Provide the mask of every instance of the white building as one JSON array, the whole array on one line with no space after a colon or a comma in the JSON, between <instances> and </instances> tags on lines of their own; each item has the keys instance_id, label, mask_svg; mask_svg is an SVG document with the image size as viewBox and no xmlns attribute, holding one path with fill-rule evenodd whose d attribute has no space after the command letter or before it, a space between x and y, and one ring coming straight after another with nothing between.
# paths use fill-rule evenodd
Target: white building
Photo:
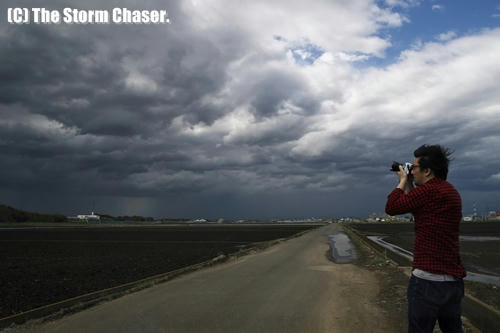
<instances>
[{"instance_id":1,"label":"white building","mask_svg":"<svg viewBox=\"0 0 500 333\"><path fill-rule=\"evenodd\" d=\"M94 212L92 212L91 215L77 215L77 218L80 220L89 222L92 221L100 221L100 216L94 214Z\"/></svg>"}]
</instances>

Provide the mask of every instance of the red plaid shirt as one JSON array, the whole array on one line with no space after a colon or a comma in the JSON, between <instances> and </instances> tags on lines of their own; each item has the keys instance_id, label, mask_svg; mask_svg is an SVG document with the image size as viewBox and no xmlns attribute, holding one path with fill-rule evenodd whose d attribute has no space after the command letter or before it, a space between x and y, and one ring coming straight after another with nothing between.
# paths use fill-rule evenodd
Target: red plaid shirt
<instances>
[{"instance_id":1,"label":"red plaid shirt","mask_svg":"<svg viewBox=\"0 0 500 333\"><path fill-rule=\"evenodd\" d=\"M405 195L401 189L397 188L392 191L388 197L385 210L388 215L397 215L411 212L414 217L415 241L413 255L413 267L432 273L453 275L457 278L463 278L466 274L460 254L459 237L459 225L462 216L461 197L455 188L448 182L439 178L434 178L417 187Z\"/></svg>"}]
</instances>

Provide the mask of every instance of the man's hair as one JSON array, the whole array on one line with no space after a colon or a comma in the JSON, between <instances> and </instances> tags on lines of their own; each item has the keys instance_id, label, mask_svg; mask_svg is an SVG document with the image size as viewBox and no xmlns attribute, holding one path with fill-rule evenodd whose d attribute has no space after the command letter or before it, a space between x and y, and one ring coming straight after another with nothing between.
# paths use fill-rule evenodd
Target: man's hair
<instances>
[{"instance_id":1,"label":"man's hair","mask_svg":"<svg viewBox=\"0 0 500 333\"><path fill-rule=\"evenodd\" d=\"M415 158L419 158L419 164L421 169L431 169L436 177L446 180L448 172L448 166L451 159L449 158L452 153L448 148L443 147L439 145L426 145L424 144L415 150L414 153Z\"/></svg>"}]
</instances>

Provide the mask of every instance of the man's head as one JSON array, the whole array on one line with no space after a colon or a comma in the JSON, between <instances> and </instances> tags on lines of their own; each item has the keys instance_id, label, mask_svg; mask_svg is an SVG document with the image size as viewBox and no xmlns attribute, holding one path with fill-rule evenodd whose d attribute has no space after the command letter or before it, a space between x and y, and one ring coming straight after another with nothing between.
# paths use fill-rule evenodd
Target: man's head
<instances>
[{"instance_id":1,"label":"man's head","mask_svg":"<svg viewBox=\"0 0 500 333\"><path fill-rule=\"evenodd\" d=\"M414 151L415 160L414 160L412 173L415 184L420 185L435 177L446 180L448 172L448 166L450 161L449 157L451 154L450 150L439 145L423 145Z\"/></svg>"}]
</instances>

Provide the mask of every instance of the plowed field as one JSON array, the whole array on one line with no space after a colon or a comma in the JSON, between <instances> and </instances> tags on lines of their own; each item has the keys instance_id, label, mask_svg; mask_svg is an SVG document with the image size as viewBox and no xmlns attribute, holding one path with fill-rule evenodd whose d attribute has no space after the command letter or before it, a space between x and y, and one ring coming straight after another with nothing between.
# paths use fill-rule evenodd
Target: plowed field
<instances>
[{"instance_id":1,"label":"plowed field","mask_svg":"<svg viewBox=\"0 0 500 333\"><path fill-rule=\"evenodd\" d=\"M174 270L210 259L222 254L230 254L258 242L288 237L299 232L315 227L314 225L189 225L185 226L141 227L112 227L94 226L73 228L69 227L53 228L0 228L0 318L62 300Z\"/></svg>"}]
</instances>

